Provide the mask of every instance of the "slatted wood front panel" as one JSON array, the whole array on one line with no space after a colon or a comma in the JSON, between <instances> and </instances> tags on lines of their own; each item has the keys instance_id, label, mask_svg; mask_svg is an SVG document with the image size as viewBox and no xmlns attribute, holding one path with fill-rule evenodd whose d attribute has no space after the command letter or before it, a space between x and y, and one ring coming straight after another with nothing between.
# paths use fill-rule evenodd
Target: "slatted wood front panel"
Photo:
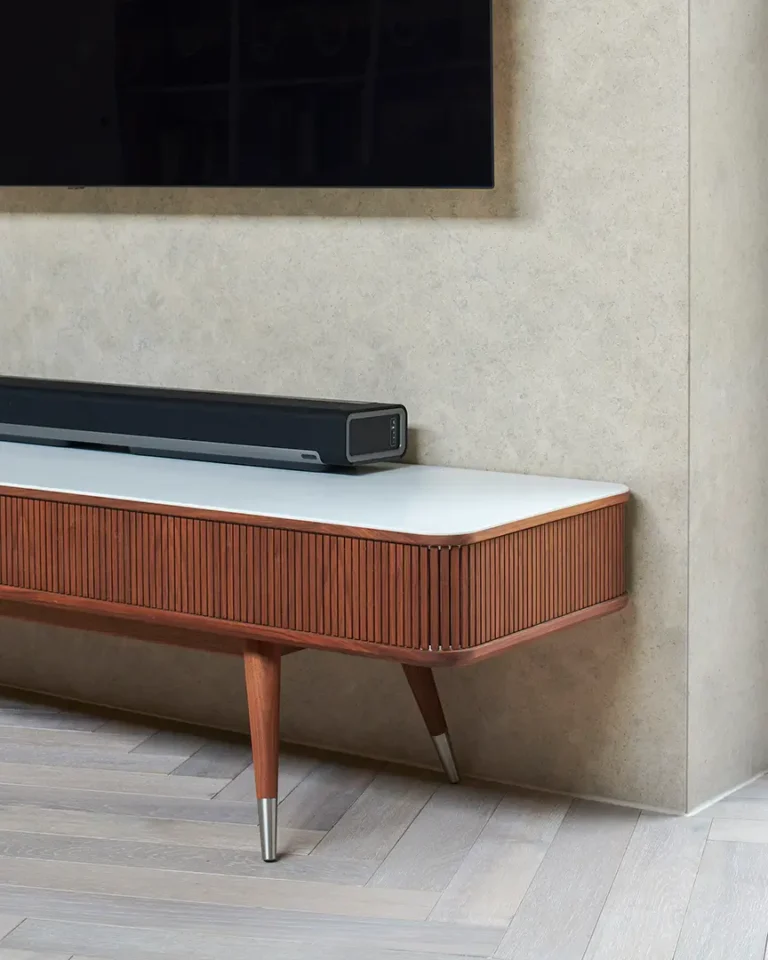
<instances>
[{"instance_id":1,"label":"slatted wood front panel","mask_svg":"<svg viewBox=\"0 0 768 960\"><path fill-rule=\"evenodd\" d=\"M509 635L623 595L626 591L625 574L625 504L618 504L459 548L450 561L453 570L450 594L450 623L442 632L450 638L450 649L460 649Z\"/></svg>"},{"instance_id":2,"label":"slatted wood front panel","mask_svg":"<svg viewBox=\"0 0 768 960\"><path fill-rule=\"evenodd\" d=\"M230 522L159 515L147 510L103 507L0 495L0 585L229 621L420 650L467 649L625 594L624 579L624 503L469 545L450 547L419 546Z\"/></svg>"}]
</instances>

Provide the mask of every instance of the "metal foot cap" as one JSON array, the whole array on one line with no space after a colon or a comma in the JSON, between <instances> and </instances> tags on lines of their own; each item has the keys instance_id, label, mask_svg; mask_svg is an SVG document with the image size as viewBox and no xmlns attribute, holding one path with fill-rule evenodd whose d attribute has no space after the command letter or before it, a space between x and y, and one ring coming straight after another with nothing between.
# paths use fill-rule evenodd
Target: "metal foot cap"
<instances>
[{"instance_id":1,"label":"metal foot cap","mask_svg":"<svg viewBox=\"0 0 768 960\"><path fill-rule=\"evenodd\" d=\"M454 783L459 783L460 779L450 739L448 732L432 737L439 758L449 782Z\"/></svg>"},{"instance_id":2,"label":"metal foot cap","mask_svg":"<svg viewBox=\"0 0 768 960\"><path fill-rule=\"evenodd\" d=\"M259 799L258 804L259 823L262 857L265 862L273 862L277 860L277 798Z\"/></svg>"}]
</instances>

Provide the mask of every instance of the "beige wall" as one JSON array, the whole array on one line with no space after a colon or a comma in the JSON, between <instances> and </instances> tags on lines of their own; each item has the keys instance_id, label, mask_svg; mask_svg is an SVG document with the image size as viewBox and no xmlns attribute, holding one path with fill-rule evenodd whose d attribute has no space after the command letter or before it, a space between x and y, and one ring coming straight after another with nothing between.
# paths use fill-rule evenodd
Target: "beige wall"
<instances>
[{"instance_id":1,"label":"beige wall","mask_svg":"<svg viewBox=\"0 0 768 960\"><path fill-rule=\"evenodd\" d=\"M467 773L678 809L685 805L688 450L688 164L687 9L682 0L527 0L516 16L498 0L500 186L494 195L375 194L345 195L242 192L0 192L0 372L8 373L400 400L412 411L422 461L623 481L633 487L632 606L626 614L515 650L499 660L440 677L461 761ZM236 662L2 622L0 680L222 725L245 727L242 684ZM289 738L353 751L432 763L427 741L395 667L308 653L288 660L283 728Z\"/></svg>"},{"instance_id":2,"label":"beige wall","mask_svg":"<svg viewBox=\"0 0 768 960\"><path fill-rule=\"evenodd\" d=\"M691 460L689 802L692 807L768 768L768 330L768 10L763 0L741 0L733 5L710 0L693 0L691 8L692 132Z\"/></svg>"}]
</instances>

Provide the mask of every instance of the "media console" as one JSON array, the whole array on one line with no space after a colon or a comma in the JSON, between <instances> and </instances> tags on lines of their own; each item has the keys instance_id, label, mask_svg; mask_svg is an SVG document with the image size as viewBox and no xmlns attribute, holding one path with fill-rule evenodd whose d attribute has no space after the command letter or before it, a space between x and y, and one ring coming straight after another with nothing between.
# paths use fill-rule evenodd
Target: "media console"
<instances>
[{"instance_id":1,"label":"media console","mask_svg":"<svg viewBox=\"0 0 768 960\"><path fill-rule=\"evenodd\" d=\"M412 465L369 466L353 473L311 473L0 441L0 615L243 656L253 749L263 856L269 862L277 856L277 793L281 656L296 649L315 648L400 661L449 779L459 777L432 671L434 666L461 666L499 654L516 644L621 609L627 602L624 559L627 488L616 484Z\"/></svg>"}]
</instances>

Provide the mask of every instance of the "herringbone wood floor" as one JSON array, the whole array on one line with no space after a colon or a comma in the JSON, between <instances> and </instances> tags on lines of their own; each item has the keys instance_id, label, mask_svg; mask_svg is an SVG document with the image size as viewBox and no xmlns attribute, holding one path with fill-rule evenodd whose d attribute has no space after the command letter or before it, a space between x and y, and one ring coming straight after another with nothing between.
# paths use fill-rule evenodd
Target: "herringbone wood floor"
<instances>
[{"instance_id":1,"label":"herringbone wood floor","mask_svg":"<svg viewBox=\"0 0 768 960\"><path fill-rule=\"evenodd\" d=\"M0 959L98 957L104 960L267 960L429 960L468 957L525 960L763 960L768 929L768 781L759 781L698 817L682 819L478 784L446 785L439 776L375 763L287 750L282 760L280 863L265 866L260 859L249 745L149 727L10 697L0 698Z\"/></svg>"}]
</instances>

